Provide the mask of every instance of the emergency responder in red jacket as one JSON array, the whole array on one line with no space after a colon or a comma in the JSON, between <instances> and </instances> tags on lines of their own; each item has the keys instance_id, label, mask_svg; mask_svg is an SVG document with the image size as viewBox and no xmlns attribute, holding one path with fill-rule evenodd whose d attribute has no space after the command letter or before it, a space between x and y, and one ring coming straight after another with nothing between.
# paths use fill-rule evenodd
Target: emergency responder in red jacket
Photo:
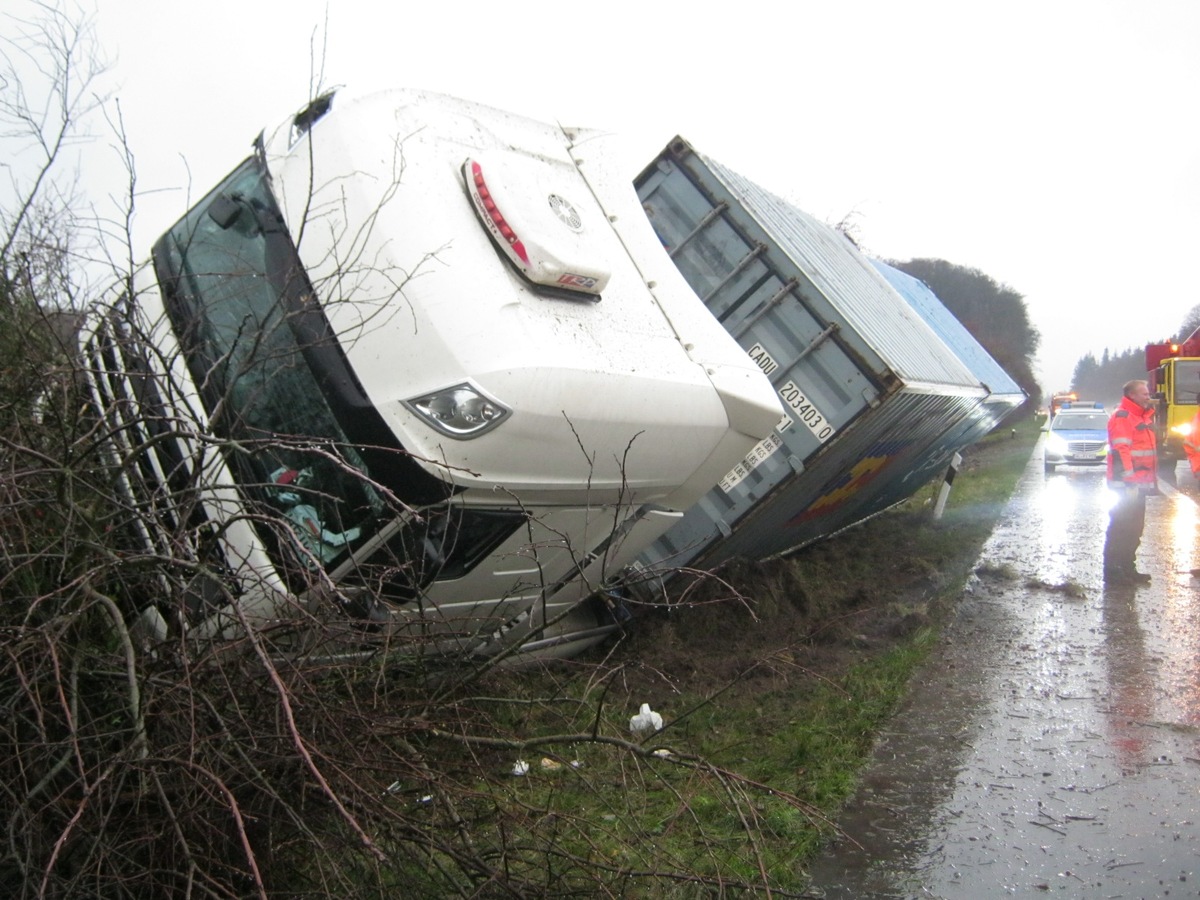
<instances>
[{"instance_id":1,"label":"emergency responder in red jacket","mask_svg":"<svg viewBox=\"0 0 1200 900\"><path fill-rule=\"evenodd\" d=\"M1157 463L1156 440L1153 425L1153 407L1147 382L1143 380L1133 380L1124 385L1122 401L1108 421L1109 452L1107 473L1109 486L1118 492L1117 500L1111 509L1104 550L1104 572L1106 581L1113 583L1129 583L1148 582L1151 576L1136 569L1135 558L1144 528L1146 494L1157 492Z\"/></svg>"}]
</instances>

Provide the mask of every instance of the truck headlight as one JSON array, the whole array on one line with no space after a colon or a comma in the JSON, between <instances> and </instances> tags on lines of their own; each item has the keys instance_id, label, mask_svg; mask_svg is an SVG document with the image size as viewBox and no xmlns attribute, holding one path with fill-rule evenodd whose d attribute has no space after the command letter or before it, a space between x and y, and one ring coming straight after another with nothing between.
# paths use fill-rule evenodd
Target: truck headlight
<instances>
[{"instance_id":1,"label":"truck headlight","mask_svg":"<svg viewBox=\"0 0 1200 900\"><path fill-rule=\"evenodd\" d=\"M499 402L487 396L470 384L465 382L404 401L405 406L415 413L431 426L446 435L459 439L468 439L476 437L494 428L510 414L511 410Z\"/></svg>"}]
</instances>

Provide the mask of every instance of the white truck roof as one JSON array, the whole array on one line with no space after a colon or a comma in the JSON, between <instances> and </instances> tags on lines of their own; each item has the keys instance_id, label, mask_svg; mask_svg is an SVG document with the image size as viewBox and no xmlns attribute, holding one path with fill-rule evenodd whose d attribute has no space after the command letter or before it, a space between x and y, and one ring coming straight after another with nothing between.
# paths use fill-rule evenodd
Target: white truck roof
<instances>
[{"instance_id":1,"label":"white truck roof","mask_svg":"<svg viewBox=\"0 0 1200 900\"><path fill-rule=\"evenodd\" d=\"M695 501L780 419L782 405L767 380L684 282L654 234L606 133L562 128L469 102L421 91L395 90L362 96L334 95L329 112L298 135L291 119L265 139L266 155L275 191L330 322L362 386L405 447L462 486L501 487L533 502L571 502L584 490L597 503L625 496L682 508ZM470 440L449 437L428 424L406 401L463 382L513 411L501 424ZM542 269L594 279L591 291L568 293L533 284L496 246L468 191L472 162Z\"/></svg>"}]
</instances>

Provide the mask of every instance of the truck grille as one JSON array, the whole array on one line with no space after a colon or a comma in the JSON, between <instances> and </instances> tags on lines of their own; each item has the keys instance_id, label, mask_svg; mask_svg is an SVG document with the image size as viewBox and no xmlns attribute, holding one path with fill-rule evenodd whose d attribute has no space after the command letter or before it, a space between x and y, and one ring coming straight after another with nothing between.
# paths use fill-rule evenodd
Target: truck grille
<instances>
[{"instance_id":1,"label":"truck grille","mask_svg":"<svg viewBox=\"0 0 1200 900\"><path fill-rule=\"evenodd\" d=\"M185 438L196 430L195 423L179 421L163 400L163 387L151 362L149 344L137 334L122 304L110 310L92 316L90 331L83 345L84 368L95 412L105 429L104 439L118 494L123 496L126 508L118 514L114 525L133 538L143 551L164 560L198 563L228 571L216 541L201 539L216 532L199 498L197 455Z\"/></svg>"}]
</instances>

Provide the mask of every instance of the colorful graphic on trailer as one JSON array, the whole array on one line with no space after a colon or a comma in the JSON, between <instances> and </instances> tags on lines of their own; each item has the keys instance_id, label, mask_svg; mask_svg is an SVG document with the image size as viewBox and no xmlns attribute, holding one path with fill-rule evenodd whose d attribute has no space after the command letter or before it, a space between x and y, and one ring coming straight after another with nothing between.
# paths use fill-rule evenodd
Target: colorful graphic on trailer
<instances>
[{"instance_id":1,"label":"colorful graphic on trailer","mask_svg":"<svg viewBox=\"0 0 1200 900\"><path fill-rule=\"evenodd\" d=\"M895 460L903 456L910 446L910 441L887 441L872 447L867 455L846 472L841 473L827 485L825 492L803 511L787 521L787 526L796 526L830 514L844 506L861 490L870 484Z\"/></svg>"}]
</instances>

